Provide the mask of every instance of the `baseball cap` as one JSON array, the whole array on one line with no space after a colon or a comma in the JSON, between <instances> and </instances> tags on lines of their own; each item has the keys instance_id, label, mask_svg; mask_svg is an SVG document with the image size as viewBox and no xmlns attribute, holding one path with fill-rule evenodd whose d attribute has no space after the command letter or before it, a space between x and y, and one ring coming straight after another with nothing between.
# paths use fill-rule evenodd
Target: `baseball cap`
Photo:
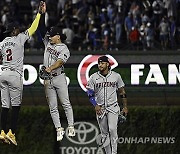
<instances>
[{"instance_id":1,"label":"baseball cap","mask_svg":"<svg viewBox=\"0 0 180 154\"><path fill-rule=\"evenodd\" d=\"M110 63L107 56L102 56L98 58L98 63L102 62L106 62Z\"/></svg>"},{"instance_id":2,"label":"baseball cap","mask_svg":"<svg viewBox=\"0 0 180 154\"><path fill-rule=\"evenodd\" d=\"M7 23L6 29L7 30L2 33L9 33L13 31L14 30L19 28L19 24L16 22L12 22L8 24Z\"/></svg>"},{"instance_id":3,"label":"baseball cap","mask_svg":"<svg viewBox=\"0 0 180 154\"><path fill-rule=\"evenodd\" d=\"M49 36L52 37L56 35L60 35L62 41L65 40L66 40L67 36L64 34L63 34L61 29L57 27L52 27L49 32Z\"/></svg>"}]
</instances>

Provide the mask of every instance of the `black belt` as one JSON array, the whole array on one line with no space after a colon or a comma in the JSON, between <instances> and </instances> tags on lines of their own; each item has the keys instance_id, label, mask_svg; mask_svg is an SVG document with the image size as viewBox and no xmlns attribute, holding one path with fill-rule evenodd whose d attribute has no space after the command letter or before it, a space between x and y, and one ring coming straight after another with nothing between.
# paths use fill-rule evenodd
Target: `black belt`
<instances>
[{"instance_id":1,"label":"black belt","mask_svg":"<svg viewBox=\"0 0 180 154\"><path fill-rule=\"evenodd\" d=\"M113 105L114 105L115 108L118 104L119 103L114 103L109 105L108 105L105 107L109 107ZM104 105L99 105L100 107L104 107L106 106Z\"/></svg>"},{"instance_id":2,"label":"black belt","mask_svg":"<svg viewBox=\"0 0 180 154\"><path fill-rule=\"evenodd\" d=\"M60 73L52 73L52 76L55 77L63 73L64 73L64 71L60 71Z\"/></svg>"},{"instance_id":3,"label":"black belt","mask_svg":"<svg viewBox=\"0 0 180 154\"><path fill-rule=\"evenodd\" d=\"M15 71L15 69L11 68L1 68L2 71L8 70L11 71Z\"/></svg>"}]
</instances>

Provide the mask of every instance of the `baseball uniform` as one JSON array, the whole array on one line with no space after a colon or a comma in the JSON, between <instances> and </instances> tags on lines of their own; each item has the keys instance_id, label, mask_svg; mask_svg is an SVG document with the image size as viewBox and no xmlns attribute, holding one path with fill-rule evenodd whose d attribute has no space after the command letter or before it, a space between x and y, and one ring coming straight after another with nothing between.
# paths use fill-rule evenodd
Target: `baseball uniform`
<instances>
[{"instance_id":1,"label":"baseball uniform","mask_svg":"<svg viewBox=\"0 0 180 154\"><path fill-rule=\"evenodd\" d=\"M47 99L49 104L51 117L55 126L55 128L61 127L60 118L58 110L58 105L57 98L58 96L60 100L65 111L66 116L68 121L68 125L71 126L74 124L72 107L69 100L68 89L66 78L64 71L64 66L61 67L56 69L52 71L52 75L55 76L50 80L46 80L45 83L45 90ZM63 61L65 64L68 59L69 59L70 55L70 53L66 45L63 43L56 45L52 45L48 42L49 43L45 43L44 62L44 66L48 67L55 63L58 59L64 60Z\"/></svg>"},{"instance_id":2,"label":"baseball uniform","mask_svg":"<svg viewBox=\"0 0 180 154\"><path fill-rule=\"evenodd\" d=\"M105 147L106 154L117 154L117 144L114 139L117 139L118 135L117 134L117 125L118 117L120 110L120 108L118 104L117 94L117 90L120 88L124 87L125 85L120 75L120 74L117 73L113 71L109 70L109 73L105 76L104 76L99 72L97 72L90 76L90 78L86 87L88 89L89 89L93 90L95 94L95 98L97 105L101 106L102 108L103 113L99 116L100 115L97 115L97 119L100 129L103 138L107 140L109 140L109 144Z\"/></svg>"},{"instance_id":3,"label":"baseball uniform","mask_svg":"<svg viewBox=\"0 0 180 154\"><path fill-rule=\"evenodd\" d=\"M23 87L23 71L24 49L24 45L25 43L36 30L38 26L40 17L40 13L37 13L36 17L33 22L30 28L28 29L24 32L20 33L19 29L19 25L15 22L9 23L6 28L6 31L3 33L10 34L1 42L0 43L0 52L2 59L2 71L0 74L0 78L1 98L2 105L1 114L1 129L0 140L1 140L5 143L12 143L15 145L17 145L15 134L18 118L19 113L21 104ZM11 125L7 134L6 133L6 128L8 116L8 112L11 105L12 107L11 121ZM44 10L43 8L42 11Z\"/></svg>"}]
</instances>

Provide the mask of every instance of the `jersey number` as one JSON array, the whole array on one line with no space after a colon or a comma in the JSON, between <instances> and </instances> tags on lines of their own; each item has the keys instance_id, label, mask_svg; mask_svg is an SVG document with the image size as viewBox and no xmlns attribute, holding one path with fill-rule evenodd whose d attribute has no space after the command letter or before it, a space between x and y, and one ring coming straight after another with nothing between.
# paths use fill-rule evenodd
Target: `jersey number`
<instances>
[{"instance_id":1,"label":"jersey number","mask_svg":"<svg viewBox=\"0 0 180 154\"><path fill-rule=\"evenodd\" d=\"M7 61L11 61L12 59L12 53L11 49L7 49L9 50L6 50L7 56Z\"/></svg>"}]
</instances>

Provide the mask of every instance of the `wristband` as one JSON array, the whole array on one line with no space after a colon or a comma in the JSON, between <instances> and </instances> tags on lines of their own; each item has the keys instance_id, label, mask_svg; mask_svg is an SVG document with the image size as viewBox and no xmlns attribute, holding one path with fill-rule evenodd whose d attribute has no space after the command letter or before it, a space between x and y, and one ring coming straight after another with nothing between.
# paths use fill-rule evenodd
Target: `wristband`
<instances>
[{"instance_id":1,"label":"wristband","mask_svg":"<svg viewBox=\"0 0 180 154\"><path fill-rule=\"evenodd\" d=\"M93 90L91 89L90 88L87 92L87 94L92 105L93 104L95 107L97 104L95 99L95 95Z\"/></svg>"},{"instance_id":2,"label":"wristband","mask_svg":"<svg viewBox=\"0 0 180 154\"><path fill-rule=\"evenodd\" d=\"M90 97L89 99L90 101L93 105L94 106L98 105L97 104L95 98L96 97Z\"/></svg>"}]
</instances>

